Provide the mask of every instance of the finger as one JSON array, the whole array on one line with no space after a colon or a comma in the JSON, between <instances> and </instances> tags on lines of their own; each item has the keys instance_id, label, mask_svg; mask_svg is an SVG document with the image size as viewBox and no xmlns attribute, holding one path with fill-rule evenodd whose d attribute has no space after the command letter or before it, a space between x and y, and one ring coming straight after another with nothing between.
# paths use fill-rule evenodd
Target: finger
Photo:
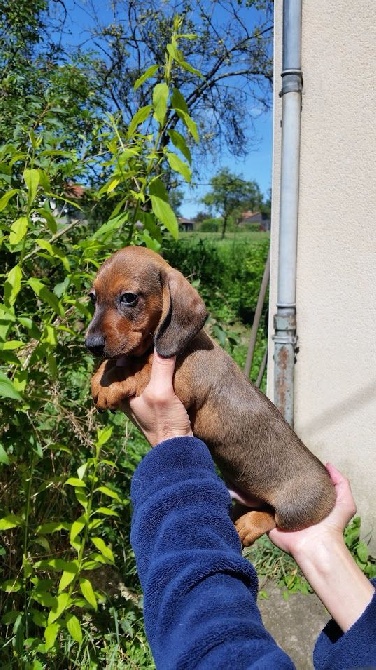
<instances>
[{"instance_id":1,"label":"finger","mask_svg":"<svg viewBox=\"0 0 376 670\"><path fill-rule=\"evenodd\" d=\"M176 360L176 357L166 358L161 357L155 350L152 364L151 375L149 385L157 388L162 392L164 392L172 389L173 387L172 383Z\"/></svg>"},{"instance_id":2,"label":"finger","mask_svg":"<svg viewBox=\"0 0 376 670\"><path fill-rule=\"evenodd\" d=\"M325 466L329 474L334 485L336 485L341 483L346 480L345 479L345 478L336 467L332 464L328 462Z\"/></svg>"}]
</instances>

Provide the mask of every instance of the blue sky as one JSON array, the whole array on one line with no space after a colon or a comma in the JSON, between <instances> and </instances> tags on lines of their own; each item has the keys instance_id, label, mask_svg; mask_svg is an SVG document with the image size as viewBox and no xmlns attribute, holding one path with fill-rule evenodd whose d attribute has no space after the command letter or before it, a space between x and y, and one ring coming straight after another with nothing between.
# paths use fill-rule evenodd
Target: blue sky
<instances>
[{"instance_id":1,"label":"blue sky","mask_svg":"<svg viewBox=\"0 0 376 670\"><path fill-rule=\"evenodd\" d=\"M211 187L207 185L210 181L210 178L215 175L221 167L227 167L235 174L241 177L247 181L256 181L259 185L263 194L268 197L271 186L272 146L272 113L268 112L255 117L253 113L253 127L257 134L253 148L251 147L248 155L243 159L226 155L202 176L199 180L203 185L193 189L186 189L186 196L181 211L182 216L186 218L194 217L199 211L204 209L203 205L199 202L202 197Z\"/></svg>"},{"instance_id":2,"label":"blue sky","mask_svg":"<svg viewBox=\"0 0 376 670\"><path fill-rule=\"evenodd\" d=\"M235 158L228 154L222 154L219 160L213 161L211 157L201 171L200 178L192 181L200 183L196 188L185 187L185 198L180 213L187 218L194 217L196 213L204 208L199 199L210 189L209 184L211 177L215 175L221 167L227 167L230 171L248 181L256 181L259 185L263 194L267 197L271 184L272 144L272 113L261 112L256 108L251 108L249 112L250 126L254 140L250 145L249 154L244 158ZM81 44L89 37L89 29L92 24L90 8L90 0L66 0L65 5L68 11L66 24L65 47ZM98 17L105 22L113 15L108 12L108 3L104 0L91 0ZM248 10L248 21L250 15Z\"/></svg>"}]
</instances>

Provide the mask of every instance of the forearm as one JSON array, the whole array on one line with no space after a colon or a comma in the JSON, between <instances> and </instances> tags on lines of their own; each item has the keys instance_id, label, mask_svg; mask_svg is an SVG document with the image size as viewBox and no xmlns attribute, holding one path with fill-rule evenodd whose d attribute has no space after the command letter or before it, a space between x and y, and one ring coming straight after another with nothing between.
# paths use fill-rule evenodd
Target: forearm
<instances>
[{"instance_id":1,"label":"forearm","mask_svg":"<svg viewBox=\"0 0 376 670\"><path fill-rule=\"evenodd\" d=\"M214 667L235 667L240 670L256 667L277 667L281 670L293 669L293 665L264 628L256 603L257 579L254 569L242 556L240 542L229 516L230 497L223 483L216 474L209 452L203 443L193 438L177 438L158 445L148 454L137 469L132 482L132 500L134 509L131 537L144 596L144 614L146 630L157 668L167 670L179 667L210 670Z\"/></svg>"},{"instance_id":2,"label":"forearm","mask_svg":"<svg viewBox=\"0 0 376 670\"><path fill-rule=\"evenodd\" d=\"M344 543L342 537L334 538L329 536L320 539L310 550L306 547L293 557L296 561L314 590L340 628L345 632L358 620L371 601L375 593L375 589L357 565Z\"/></svg>"}]
</instances>

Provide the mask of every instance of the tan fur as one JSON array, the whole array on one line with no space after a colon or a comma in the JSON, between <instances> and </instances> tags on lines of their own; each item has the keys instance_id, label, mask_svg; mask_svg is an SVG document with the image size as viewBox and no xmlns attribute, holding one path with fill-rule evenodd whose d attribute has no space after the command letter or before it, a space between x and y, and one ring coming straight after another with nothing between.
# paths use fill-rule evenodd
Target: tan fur
<instances>
[{"instance_id":1,"label":"tan fur","mask_svg":"<svg viewBox=\"0 0 376 670\"><path fill-rule=\"evenodd\" d=\"M243 544L247 546L263 533L276 526L288 530L298 529L317 523L330 513L335 501L335 492L327 471L317 458L307 449L266 396L250 383L229 356L202 329L207 315L204 303L196 291L183 276L156 253L141 247L126 247L109 258L98 272L93 288L96 298L96 311L87 333L87 344L102 341L104 359L92 379L92 393L96 406L101 409L118 409L124 398L141 394L150 379L153 344L160 355L167 357L178 355L174 381L175 391L188 410L194 434L207 444L229 488L237 491L253 510L241 515L235 523ZM119 306L119 296L125 292L139 295L135 307Z\"/></svg>"}]
</instances>

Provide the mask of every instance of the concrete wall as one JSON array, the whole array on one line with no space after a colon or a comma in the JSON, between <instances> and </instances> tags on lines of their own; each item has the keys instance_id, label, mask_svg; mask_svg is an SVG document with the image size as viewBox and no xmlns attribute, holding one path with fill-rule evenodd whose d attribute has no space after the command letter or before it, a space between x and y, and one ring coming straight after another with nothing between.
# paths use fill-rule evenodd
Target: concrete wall
<instances>
[{"instance_id":1,"label":"concrete wall","mask_svg":"<svg viewBox=\"0 0 376 670\"><path fill-rule=\"evenodd\" d=\"M373 531L372 550L376 554L376 173L376 27L374 3L370 0L358 0L356 4L341 0L331 3L326 0L303 2L303 36L302 51L303 87L297 276L297 323L299 351L295 368L295 430L311 450L325 462L329 460L350 478L365 532ZM282 3L276 3L273 190L271 251L272 255L270 329L273 333L272 317L275 312L278 242L281 119L281 102L278 96L281 86L281 55ZM268 395L273 398L273 347L271 343L268 373Z\"/></svg>"}]
</instances>

